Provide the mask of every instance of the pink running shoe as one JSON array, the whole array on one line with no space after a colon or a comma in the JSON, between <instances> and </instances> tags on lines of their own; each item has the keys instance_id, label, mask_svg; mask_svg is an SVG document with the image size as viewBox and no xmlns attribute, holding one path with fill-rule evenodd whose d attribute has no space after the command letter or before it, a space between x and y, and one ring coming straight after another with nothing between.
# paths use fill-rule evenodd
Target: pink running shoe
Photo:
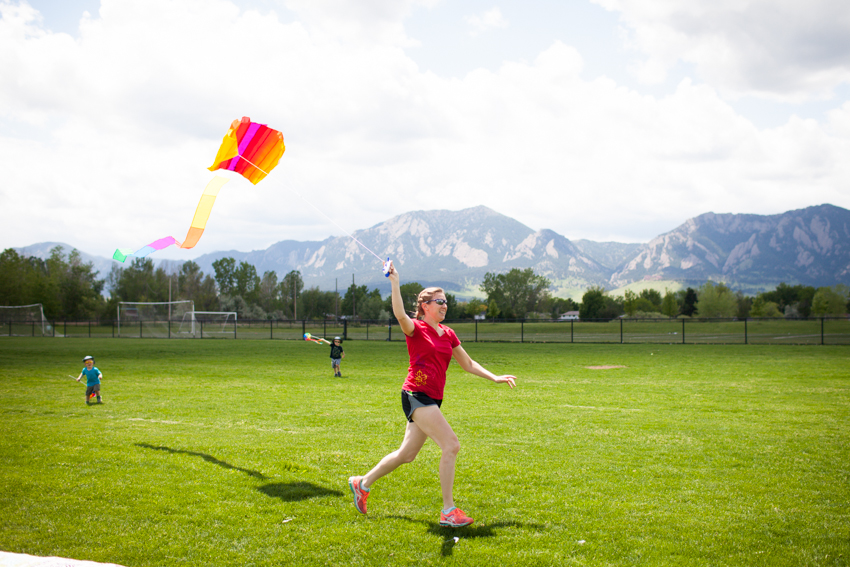
<instances>
[{"instance_id":1,"label":"pink running shoe","mask_svg":"<svg viewBox=\"0 0 850 567\"><path fill-rule=\"evenodd\" d=\"M361 485L362 477L357 477L353 476L348 479L350 488L354 498L354 504L358 511L363 514L367 514L367 505L366 503L370 492L362 488Z\"/></svg>"},{"instance_id":2,"label":"pink running shoe","mask_svg":"<svg viewBox=\"0 0 850 567\"><path fill-rule=\"evenodd\" d=\"M448 513L441 513L440 522L440 526L446 526L455 528L469 526L475 521L466 515L461 509L455 507Z\"/></svg>"}]
</instances>

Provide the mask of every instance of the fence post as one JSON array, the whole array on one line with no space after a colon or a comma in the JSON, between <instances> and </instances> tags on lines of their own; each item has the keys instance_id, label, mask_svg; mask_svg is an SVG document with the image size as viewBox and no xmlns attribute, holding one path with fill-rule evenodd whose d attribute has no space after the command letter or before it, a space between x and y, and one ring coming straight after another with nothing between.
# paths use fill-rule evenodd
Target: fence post
<instances>
[{"instance_id":1,"label":"fence post","mask_svg":"<svg viewBox=\"0 0 850 567\"><path fill-rule=\"evenodd\" d=\"M112 338L115 338L115 320L113 320L111 325L112 331ZM55 325L54 327L54 332L55 330Z\"/></svg>"},{"instance_id":2,"label":"fence post","mask_svg":"<svg viewBox=\"0 0 850 567\"><path fill-rule=\"evenodd\" d=\"M522 319L521 322L521 343L525 342L524 341L524 319Z\"/></svg>"},{"instance_id":3,"label":"fence post","mask_svg":"<svg viewBox=\"0 0 850 567\"><path fill-rule=\"evenodd\" d=\"M569 342L573 343L574 341L574 320L572 319L570 320L571 332L571 341Z\"/></svg>"},{"instance_id":4,"label":"fence post","mask_svg":"<svg viewBox=\"0 0 850 567\"><path fill-rule=\"evenodd\" d=\"M88 335L90 339L91 337L91 320L89 320L88 323Z\"/></svg>"},{"instance_id":5,"label":"fence post","mask_svg":"<svg viewBox=\"0 0 850 567\"><path fill-rule=\"evenodd\" d=\"M67 320L63 321L63 337L66 338L67 338ZM11 330L11 326L10 324L10 328ZM11 337L11 333L10 331L10 335Z\"/></svg>"},{"instance_id":6,"label":"fence post","mask_svg":"<svg viewBox=\"0 0 850 567\"><path fill-rule=\"evenodd\" d=\"M824 345L824 321L825 317L821 317L821 345Z\"/></svg>"},{"instance_id":7,"label":"fence post","mask_svg":"<svg viewBox=\"0 0 850 567\"><path fill-rule=\"evenodd\" d=\"M35 323L33 320L32 325L32 337L34 337Z\"/></svg>"},{"instance_id":8,"label":"fence post","mask_svg":"<svg viewBox=\"0 0 850 567\"><path fill-rule=\"evenodd\" d=\"M168 322L168 337L170 340L171 336L171 319L169 319Z\"/></svg>"},{"instance_id":9,"label":"fence post","mask_svg":"<svg viewBox=\"0 0 850 567\"><path fill-rule=\"evenodd\" d=\"M349 320L345 319L343 321L343 340L347 340L347 325L348 321Z\"/></svg>"},{"instance_id":10,"label":"fence post","mask_svg":"<svg viewBox=\"0 0 850 567\"><path fill-rule=\"evenodd\" d=\"M369 322L367 319L366 324L366 339L368 342L369 336Z\"/></svg>"},{"instance_id":11,"label":"fence post","mask_svg":"<svg viewBox=\"0 0 850 567\"><path fill-rule=\"evenodd\" d=\"M200 338L203 339L203 320L204 319L200 320Z\"/></svg>"},{"instance_id":12,"label":"fence post","mask_svg":"<svg viewBox=\"0 0 850 567\"><path fill-rule=\"evenodd\" d=\"M392 341L392 317L388 318L388 337L387 341L390 342Z\"/></svg>"},{"instance_id":13,"label":"fence post","mask_svg":"<svg viewBox=\"0 0 850 567\"><path fill-rule=\"evenodd\" d=\"M323 337L327 338L327 318L324 318L323 321Z\"/></svg>"},{"instance_id":14,"label":"fence post","mask_svg":"<svg viewBox=\"0 0 850 567\"><path fill-rule=\"evenodd\" d=\"M140 329L140 338L143 338L143 327L142 320L141 317L139 321Z\"/></svg>"},{"instance_id":15,"label":"fence post","mask_svg":"<svg viewBox=\"0 0 850 567\"><path fill-rule=\"evenodd\" d=\"M273 338L273 321L270 317L269 321L270 325L270 340L274 339Z\"/></svg>"},{"instance_id":16,"label":"fence post","mask_svg":"<svg viewBox=\"0 0 850 567\"><path fill-rule=\"evenodd\" d=\"M478 319L475 319L475 341L477 344L478 340ZM11 330L10 332L10 337L11 335Z\"/></svg>"},{"instance_id":17,"label":"fence post","mask_svg":"<svg viewBox=\"0 0 850 567\"><path fill-rule=\"evenodd\" d=\"M623 344L623 318L620 318L620 344Z\"/></svg>"},{"instance_id":18,"label":"fence post","mask_svg":"<svg viewBox=\"0 0 850 567\"><path fill-rule=\"evenodd\" d=\"M747 326L748 318L745 318L744 320L745 334L745 344L748 344L748 331Z\"/></svg>"}]
</instances>

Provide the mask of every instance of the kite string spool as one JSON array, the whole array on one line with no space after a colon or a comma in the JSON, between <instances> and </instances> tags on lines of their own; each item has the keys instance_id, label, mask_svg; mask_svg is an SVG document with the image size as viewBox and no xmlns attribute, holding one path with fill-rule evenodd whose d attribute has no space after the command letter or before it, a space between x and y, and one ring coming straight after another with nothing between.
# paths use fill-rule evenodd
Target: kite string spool
<instances>
[{"instance_id":1,"label":"kite string spool","mask_svg":"<svg viewBox=\"0 0 850 567\"><path fill-rule=\"evenodd\" d=\"M312 207L323 216L357 243L372 254L374 256L383 264L384 260L363 243L342 227L329 216L304 197L297 191L295 189L284 184L285 188L295 194ZM251 165L268 176L268 172L266 172L261 168L240 154L236 156L243 159Z\"/></svg>"}]
</instances>

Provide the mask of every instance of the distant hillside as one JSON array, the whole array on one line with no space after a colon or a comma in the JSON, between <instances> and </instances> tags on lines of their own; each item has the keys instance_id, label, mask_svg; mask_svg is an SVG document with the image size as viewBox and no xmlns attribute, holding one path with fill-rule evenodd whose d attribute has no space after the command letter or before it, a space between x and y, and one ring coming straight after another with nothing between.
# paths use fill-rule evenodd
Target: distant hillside
<instances>
[{"instance_id":1,"label":"distant hillside","mask_svg":"<svg viewBox=\"0 0 850 567\"><path fill-rule=\"evenodd\" d=\"M709 279L727 282L740 289L771 289L781 282L819 286L850 282L850 211L830 205L821 205L770 216L707 213L689 220L674 230L653 239L617 268L609 279L609 285L616 287L640 280L666 279L699 284Z\"/></svg>"},{"instance_id":2,"label":"distant hillside","mask_svg":"<svg viewBox=\"0 0 850 567\"><path fill-rule=\"evenodd\" d=\"M824 286L850 282L850 211L828 204L775 215L703 214L645 244L627 244L614 242L572 241L548 229L536 231L511 218L483 206L457 211L416 211L402 214L372 227L354 232L354 236L383 258L389 256L398 267L404 281L416 281L424 285L439 285L462 297L481 294L478 287L486 273L529 268L553 281L555 295L579 297L591 284L613 289L641 281L673 280L696 287L709 279L725 282L748 293L774 288L779 282ZM266 249L248 252L222 251L203 255L194 260L206 274L215 274L211 263L226 256L253 264L259 274L274 270L280 278L293 269L301 272L307 287L317 286L323 290L346 289L354 276L356 283L389 292L389 282L383 277L379 260L346 235L318 241L281 241ZM46 258L50 249L59 244L69 253L74 247L59 243L41 243L18 249L22 254ZM91 261L104 278L116 261L83 253L83 261ZM179 269L180 261L158 260L153 254L154 262L171 270Z\"/></svg>"}]
</instances>

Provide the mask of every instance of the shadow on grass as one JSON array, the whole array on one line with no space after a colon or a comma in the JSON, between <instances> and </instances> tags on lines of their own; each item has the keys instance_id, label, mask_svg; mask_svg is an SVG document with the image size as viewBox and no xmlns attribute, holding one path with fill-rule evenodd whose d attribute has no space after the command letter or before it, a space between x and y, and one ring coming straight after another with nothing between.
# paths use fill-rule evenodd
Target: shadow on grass
<instances>
[{"instance_id":1,"label":"shadow on grass","mask_svg":"<svg viewBox=\"0 0 850 567\"><path fill-rule=\"evenodd\" d=\"M438 522L418 520L405 516L395 516L391 515L387 517L426 525L428 533L442 538L441 557L451 556L456 543L455 538L466 539L493 537L499 535L494 531L499 528L512 527L542 531L544 526L536 524L526 524L515 521L504 521L481 525L456 528L441 526Z\"/></svg>"},{"instance_id":2,"label":"shadow on grass","mask_svg":"<svg viewBox=\"0 0 850 567\"><path fill-rule=\"evenodd\" d=\"M206 461L230 470L236 470L245 473L252 477L260 479L267 479L262 473L248 469L241 468L220 460L210 455L203 453L169 448L164 446L155 446L144 443L136 443L135 446L166 452L173 454L182 454L200 457Z\"/></svg>"},{"instance_id":3,"label":"shadow on grass","mask_svg":"<svg viewBox=\"0 0 850 567\"><path fill-rule=\"evenodd\" d=\"M267 484L259 487L256 489L270 497L278 498L286 502L292 502L304 500L312 498L328 496L343 496L342 492L325 488L308 482L283 482Z\"/></svg>"}]
</instances>

